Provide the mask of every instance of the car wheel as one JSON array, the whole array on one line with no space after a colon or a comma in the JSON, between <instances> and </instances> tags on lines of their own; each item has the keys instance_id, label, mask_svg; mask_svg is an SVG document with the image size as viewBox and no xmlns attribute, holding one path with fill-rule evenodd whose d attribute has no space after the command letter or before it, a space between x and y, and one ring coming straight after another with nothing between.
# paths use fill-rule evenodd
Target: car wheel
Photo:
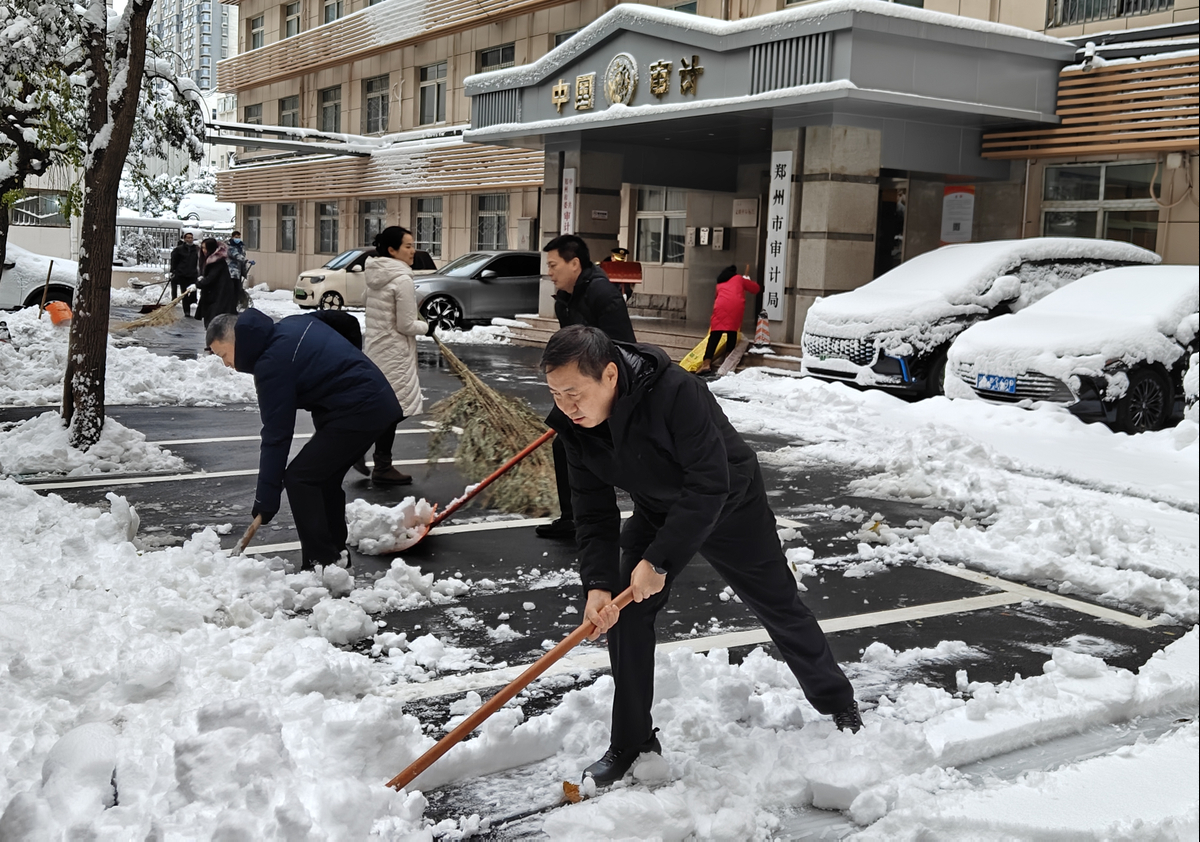
<instances>
[{"instance_id":1,"label":"car wheel","mask_svg":"<svg viewBox=\"0 0 1200 842\"><path fill-rule=\"evenodd\" d=\"M1119 429L1128 433L1136 433L1160 429L1166 424L1172 409L1172 397L1170 383L1161 373L1149 368L1137 368L1128 373L1129 384L1125 394L1118 402L1116 424Z\"/></svg>"},{"instance_id":2,"label":"car wheel","mask_svg":"<svg viewBox=\"0 0 1200 842\"><path fill-rule=\"evenodd\" d=\"M344 299L337 291L327 291L321 295L319 302L320 309L329 310L339 310L343 308L344 304Z\"/></svg>"},{"instance_id":3,"label":"car wheel","mask_svg":"<svg viewBox=\"0 0 1200 842\"><path fill-rule=\"evenodd\" d=\"M437 329L448 329L457 327L462 323L463 314L461 306L453 299L444 295L436 295L426 300L420 308L421 314L427 322L432 323Z\"/></svg>"},{"instance_id":4,"label":"car wheel","mask_svg":"<svg viewBox=\"0 0 1200 842\"><path fill-rule=\"evenodd\" d=\"M57 286L51 286L46 292L46 303L53 301L59 301L67 304L73 306L74 290L70 288ZM39 306L42 302L43 291L39 288L38 290L28 296L23 305L27 307L32 306Z\"/></svg>"},{"instance_id":5,"label":"car wheel","mask_svg":"<svg viewBox=\"0 0 1200 842\"><path fill-rule=\"evenodd\" d=\"M947 353L944 348L934 353L927 364L923 393L923 397L932 397L944 394L944 383L947 360Z\"/></svg>"}]
</instances>

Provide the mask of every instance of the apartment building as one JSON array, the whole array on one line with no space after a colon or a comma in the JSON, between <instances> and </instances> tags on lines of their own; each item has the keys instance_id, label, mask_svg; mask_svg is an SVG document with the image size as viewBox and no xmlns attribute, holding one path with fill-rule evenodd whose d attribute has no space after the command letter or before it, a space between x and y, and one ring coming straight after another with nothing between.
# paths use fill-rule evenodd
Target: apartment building
<instances>
[{"instance_id":1,"label":"apartment building","mask_svg":"<svg viewBox=\"0 0 1200 842\"><path fill-rule=\"evenodd\" d=\"M1068 129L1056 115L1059 76L1078 64L1090 40L1105 69L1121 56L1154 56L1161 38L1132 31L1169 26L1175 65L1194 74L1197 0L931 0L924 4L786 3L781 0L702 0L645 7L604 0L557 2L366 0L240 0L239 55L219 64L218 86L238 98L239 121L220 127L225 141L241 146L236 165L218 177L220 198L238 203L240 225L259 263L257 277L280 288L343 249L366 243L383 224L403 224L440 263L476 248L535 248L559 231L572 230L589 240L596 255L627 247L642 264L643 279L631 304L641 314L696 319L708 308L718 265L748 264L759 278L775 267L781 296L772 313L781 338L798 336L808 303L817 296L860 285L894 265L939 244L945 196L970 187L974 210L965 236L978 240L1060 233L1128 238L1169 253L1175 262L1196 261L1195 203L1163 207L1186 194L1196 165L1196 121L1175 124L1170 141L1106 137L1089 144L1014 145L1004 133ZM771 165L780 152L790 152L792 213L782 260L769 260L767 222ZM867 105L844 70L868 52L878 58L870 71L882 93ZM628 55L632 100L606 99L605 73L616 54ZM1066 206L1049 184L1083 183L1066 201L1086 202L1103 191L1096 162L1123 199ZM580 114L578 79L591 73L593 105ZM678 91L685 70L694 81L690 93ZM909 34L892 39L876 37L898 27ZM804 60L790 49L821 49ZM563 225L564 206L576 223Z\"/></svg>"},{"instance_id":2,"label":"apartment building","mask_svg":"<svg viewBox=\"0 0 1200 842\"><path fill-rule=\"evenodd\" d=\"M151 37L157 39L173 56L174 69L177 74L191 78L201 90L207 93L215 89L217 62L237 53L238 11L236 7L211 0L157 0L151 8L148 24Z\"/></svg>"}]
</instances>

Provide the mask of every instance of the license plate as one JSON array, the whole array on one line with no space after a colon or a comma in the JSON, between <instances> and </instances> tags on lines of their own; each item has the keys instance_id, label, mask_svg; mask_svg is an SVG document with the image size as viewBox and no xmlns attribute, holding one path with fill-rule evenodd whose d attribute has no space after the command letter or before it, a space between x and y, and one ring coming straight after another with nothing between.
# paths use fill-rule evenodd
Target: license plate
<instances>
[{"instance_id":1,"label":"license plate","mask_svg":"<svg viewBox=\"0 0 1200 842\"><path fill-rule=\"evenodd\" d=\"M303 300L307 298L307 292L299 287L294 290L294 298L299 300Z\"/></svg>"},{"instance_id":2,"label":"license plate","mask_svg":"<svg viewBox=\"0 0 1200 842\"><path fill-rule=\"evenodd\" d=\"M979 390L1011 394L1015 394L1016 388L1016 377L1004 377L986 374L977 374L976 383L976 388Z\"/></svg>"}]
</instances>

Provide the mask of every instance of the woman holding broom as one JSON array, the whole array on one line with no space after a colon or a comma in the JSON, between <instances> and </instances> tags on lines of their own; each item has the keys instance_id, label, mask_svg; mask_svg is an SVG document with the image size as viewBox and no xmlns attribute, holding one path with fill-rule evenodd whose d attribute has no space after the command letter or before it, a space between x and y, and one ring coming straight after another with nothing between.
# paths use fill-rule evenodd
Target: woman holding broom
<instances>
[{"instance_id":1,"label":"woman holding broom","mask_svg":"<svg viewBox=\"0 0 1200 842\"><path fill-rule=\"evenodd\" d=\"M743 321L746 293L756 294L761 291L761 287L749 278L737 273L736 266L731 265L723 270L718 276L714 306L710 323L710 330L703 360L696 373L705 373L711 370L718 345L723 336L727 338L726 351L732 351Z\"/></svg>"},{"instance_id":2,"label":"woman holding broom","mask_svg":"<svg viewBox=\"0 0 1200 842\"><path fill-rule=\"evenodd\" d=\"M197 282L201 294L197 310L198 317L202 318L206 329L217 314L237 314L238 284L232 279L227 262L227 247L214 238L209 237L203 241L200 255L202 270Z\"/></svg>"},{"instance_id":3,"label":"woman holding broom","mask_svg":"<svg viewBox=\"0 0 1200 842\"><path fill-rule=\"evenodd\" d=\"M416 336L433 334L434 324L428 324L419 317L416 302L412 265L415 255L414 236L404 227L392 226L380 232L374 240L376 255L365 261L366 308L365 354L378 366L390 383L406 418L422 411L422 398L417 371L418 362ZM374 466L370 473L372 482L378 485L397 486L411 484L412 477L397 470L392 464L392 454L396 425L392 425L375 441ZM367 473L365 461L361 458L355 466L363 475Z\"/></svg>"}]
</instances>

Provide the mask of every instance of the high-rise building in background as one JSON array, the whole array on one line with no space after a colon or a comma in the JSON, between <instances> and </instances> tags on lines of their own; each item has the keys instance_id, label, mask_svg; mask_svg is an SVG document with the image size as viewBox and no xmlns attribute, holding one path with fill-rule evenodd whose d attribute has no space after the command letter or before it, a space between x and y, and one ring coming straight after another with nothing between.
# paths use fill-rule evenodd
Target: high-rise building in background
<instances>
[{"instance_id":1,"label":"high-rise building in background","mask_svg":"<svg viewBox=\"0 0 1200 842\"><path fill-rule=\"evenodd\" d=\"M162 42L165 48L175 53L175 69L178 74L189 76L205 93L214 89L216 78L215 68L218 61L237 55L238 7L219 3L214 0L158 0L151 9L149 24L150 35Z\"/></svg>"}]
</instances>

